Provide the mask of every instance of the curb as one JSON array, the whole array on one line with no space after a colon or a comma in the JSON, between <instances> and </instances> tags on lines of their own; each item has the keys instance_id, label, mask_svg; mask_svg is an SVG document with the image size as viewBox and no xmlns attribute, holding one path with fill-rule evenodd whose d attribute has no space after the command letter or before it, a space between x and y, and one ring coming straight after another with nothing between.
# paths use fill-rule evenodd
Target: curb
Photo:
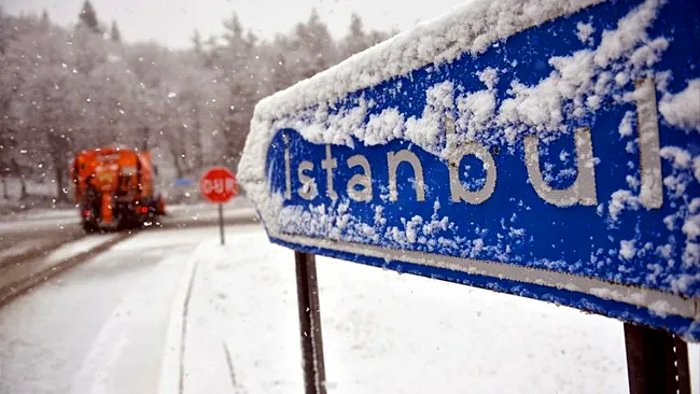
<instances>
[{"instance_id":1,"label":"curb","mask_svg":"<svg viewBox=\"0 0 700 394\"><path fill-rule=\"evenodd\" d=\"M185 273L181 279L169 313L169 320L166 335L157 393L164 394L183 393L183 372L184 350L188 305L194 282L199 261L197 257L198 253L209 241L205 240L198 244L187 263Z\"/></svg>"}]
</instances>

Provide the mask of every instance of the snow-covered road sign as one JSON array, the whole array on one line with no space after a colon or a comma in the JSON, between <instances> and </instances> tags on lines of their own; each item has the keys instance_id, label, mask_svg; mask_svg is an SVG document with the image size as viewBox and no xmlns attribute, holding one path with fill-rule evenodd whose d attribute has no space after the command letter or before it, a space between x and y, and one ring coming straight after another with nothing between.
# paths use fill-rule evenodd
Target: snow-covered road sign
<instances>
[{"instance_id":1,"label":"snow-covered road sign","mask_svg":"<svg viewBox=\"0 0 700 394\"><path fill-rule=\"evenodd\" d=\"M700 53L700 3L683 1L507 0L474 1L446 16L399 35L305 81L265 99L257 105L238 175L259 211L272 241L292 248L552 302L665 329L696 341L700 336Z\"/></svg>"}]
</instances>

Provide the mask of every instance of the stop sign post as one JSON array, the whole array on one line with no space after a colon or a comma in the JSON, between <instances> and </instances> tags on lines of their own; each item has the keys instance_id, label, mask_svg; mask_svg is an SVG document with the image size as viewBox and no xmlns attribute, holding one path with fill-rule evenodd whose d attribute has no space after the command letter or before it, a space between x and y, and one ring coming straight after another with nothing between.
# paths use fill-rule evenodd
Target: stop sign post
<instances>
[{"instance_id":1,"label":"stop sign post","mask_svg":"<svg viewBox=\"0 0 700 394\"><path fill-rule=\"evenodd\" d=\"M210 201L219 205L219 220L221 241L221 245L224 245L223 210L223 204L227 202L238 194L238 186L235 174L224 167L212 167L204 173L200 180L199 186L203 197Z\"/></svg>"}]
</instances>

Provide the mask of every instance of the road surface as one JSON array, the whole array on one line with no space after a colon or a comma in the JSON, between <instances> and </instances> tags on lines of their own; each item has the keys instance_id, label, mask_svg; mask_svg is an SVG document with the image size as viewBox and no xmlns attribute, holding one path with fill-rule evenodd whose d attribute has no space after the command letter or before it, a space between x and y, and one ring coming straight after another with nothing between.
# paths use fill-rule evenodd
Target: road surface
<instances>
[{"instance_id":1,"label":"road surface","mask_svg":"<svg viewBox=\"0 0 700 394\"><path fill-rule=\"evenodd\" d=\"M153 393L158 391L165 341L173 300L187 267L187 262L201 240L218 237L218 227L205 227L194 229L145 231L117 244L107 251L48 281L0 309L0 393L61 393L106 392Z\"/></svg>"}]
</instances>

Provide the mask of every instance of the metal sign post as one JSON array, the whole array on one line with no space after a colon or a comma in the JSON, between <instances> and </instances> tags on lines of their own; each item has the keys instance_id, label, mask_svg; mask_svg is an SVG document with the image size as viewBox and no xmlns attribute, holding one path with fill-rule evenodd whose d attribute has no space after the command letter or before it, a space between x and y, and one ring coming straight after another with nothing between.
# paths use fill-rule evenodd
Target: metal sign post
<instances>
[{"instance_id":1,"label":"metal sign post","mask_svg":"<svg viewBox=\"0 0 700 394\"><path fill-rule=\"evenodd\" d=\"M669 393L690 394L690 382L688 360L687 345L682 339L662 331L639 325L625 323L624 327L630 392L636 394Z\"/></svg>"},{"instance_id":2,"label":"metal sign post","mask_svg":"<svg viewBox=\"0 0 700 394\"><path fill-rule=\"evenodd\" d=\"M315 256L310 253L295 251L299 319L300 323L300 334L302 349L302 356L306 394L325 394L325 372L321 326L320 309L315 262Z\"/></svg>"},{"instance_id":3,"label":"metal sign post","mask_svg":"<svg viewBox=\"0 0 700 394\"><path fill-rule=\"evenodd\" d=\"M221 245L225 245L224 227L223 214L223 205L224 204L220 203L218 204L219 222L220 231Z\"/></svg>"}]
</instances>

